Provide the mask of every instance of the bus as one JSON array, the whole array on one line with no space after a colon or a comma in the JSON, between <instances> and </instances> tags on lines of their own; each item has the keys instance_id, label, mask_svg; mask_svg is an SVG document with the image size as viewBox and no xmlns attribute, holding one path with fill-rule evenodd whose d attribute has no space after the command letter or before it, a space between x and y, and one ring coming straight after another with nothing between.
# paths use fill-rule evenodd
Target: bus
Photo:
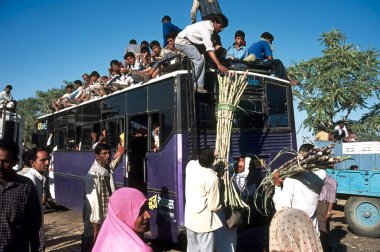
<instances>
[{"instance_id":1,"label":"bus","mask_svg":"<svg viewBox=\"0 0 380 252\"><path fill-rule=\"evenodd\" d=\"M5 108L0 108L0 139L12 140L18 144L20 150L19 153L19 162L18 166L14 167L15 171L21 169L22 165L22 157L23 143L22 134L23 132L21 116L13 109L8 109L4 107Z\"/></svg>"},{"instance_id":2,"label":"bus","mask_svg":"<svg viewBox=\"0 0 380 252\"><path fill-rule=\"evenodd\" d=\"M56 150L53 154L54 160L54 173L56 201L62 205L82 212L84 196L84 179L95 157L92 147L94 135L105 134L107 143L116 151L121 138L128 152L113 174L117 187L133 187L142 190L148 198L151 218L150 223L150 235L152 239L178 242L178 237L184 231L185 181L185 167L189 160L195 158L199 149L205 146L215 147L216 131L216 109L218 101L218 81L216 72L207 72L205 87L209 93L203 94L193 92L193 83L191 70L179 69L153 79L142 85L134 85L101 98L93 100L50 114L39 117L37 122L36 145L46 145L47 139L52 138L52 142ZM253 72L248 72L248 83L234 117L230 156L237 160L240 156L255 155L258 160L250 171L250 183L255 189L267 173L263 166L268 163L284 148L296 149L296 140L291 86L289 82L272 76L266 70ZM276 168L289 157L283 156L272 163L272 167ZM160 132L155 140L155 131ZM245 74L242 70L236 74Z\"/></svg>"}]
</instances>

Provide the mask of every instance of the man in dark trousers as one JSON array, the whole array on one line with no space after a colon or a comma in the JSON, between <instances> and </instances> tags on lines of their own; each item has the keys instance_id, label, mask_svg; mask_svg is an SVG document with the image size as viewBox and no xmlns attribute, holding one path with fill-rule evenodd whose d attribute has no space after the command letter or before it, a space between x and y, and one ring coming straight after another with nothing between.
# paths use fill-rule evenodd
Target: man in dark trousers
<instances>
[{"instance_id":1,"label":"man in dark trousers","mask_svg":"<svg viewBox=\"0 0 380 252\"><path fill-rule=\"evenodd\" d=\"M43 224L40 203L37 192L31 180L23 176L19 175L13 170L13 166L17 165L19 149L16 142L0 139L0 228L0 251L5 252L13 252L44 251L44 243Z\"/></svg>"}]
</instances>

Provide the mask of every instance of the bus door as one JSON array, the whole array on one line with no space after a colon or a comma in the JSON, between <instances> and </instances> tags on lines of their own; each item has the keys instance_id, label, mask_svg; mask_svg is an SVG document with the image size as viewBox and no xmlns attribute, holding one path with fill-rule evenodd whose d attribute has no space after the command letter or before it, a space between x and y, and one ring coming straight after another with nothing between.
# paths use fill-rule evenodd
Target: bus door
<instances>
[{"instance_id":1,"label":"bus door","mask_svg":"<svg viewBox=\"0 0 380 252\"><path fill-rule=\"evenodd\" d=\"M179 214L181 210L178 209L181 204L179 204L178 194L177 161L178 156L177 151L177 138L175 134L167 134L170 129L171 118L165 118L164 114L155 113L149 115L149 139L148 150L146 156L145 168L146 172L145 180L147 183L148 201L151 218L151 238L165 241L178 242L178 233L180 221Z\"/></svg>"},{"instance_id":2,"label":"bus door","mask_svg":"<svg viewBox=\"0 0 380 252\"><path fill-rule=\"evenodd\" d=\"M148 141L148 114L143 114L141 115L135 115L129 117L128 128L128 143L127 147L128 151L128 167L125 182L126 186L135 188L141 191L146 194L146 184L144 178L144 164L147 151Z\"/></svg>"}]
</instances>

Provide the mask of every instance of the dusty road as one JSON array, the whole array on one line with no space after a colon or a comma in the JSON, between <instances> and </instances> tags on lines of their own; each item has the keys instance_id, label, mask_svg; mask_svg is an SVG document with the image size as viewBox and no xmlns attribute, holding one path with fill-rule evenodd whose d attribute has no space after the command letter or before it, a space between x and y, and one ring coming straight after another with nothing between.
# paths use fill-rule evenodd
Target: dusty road
<instances>
[{"instance_id":1,"label":"dusty road","mask_svg":"<svg viewBox=\"0 0 380 252\"><path fill-rule=\"evenodd\" d=\"M81 213L59 207L57 210L49 210L45 211L45 227L46 251L80 251L81 234L83 229L81 219ZM336 206L334 211L331 226L331 244L335 252L355 252L359 251L368 252L380 252L380 238L368 238L358 236L349 231L344 219L343 204ZM257 244L264 244L267 236L267 227L263 226L252 230L240 232L238 235L238 251L258 251ZM152 244L156 251L185 251L184 248L171 244Z\"/></svg>"}]
</instances>

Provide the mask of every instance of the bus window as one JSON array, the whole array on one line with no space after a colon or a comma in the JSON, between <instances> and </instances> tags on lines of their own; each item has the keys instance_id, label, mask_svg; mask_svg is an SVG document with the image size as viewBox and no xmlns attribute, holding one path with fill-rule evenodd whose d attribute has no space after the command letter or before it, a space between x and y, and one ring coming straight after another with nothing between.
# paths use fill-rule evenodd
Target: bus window
<instances>
[{"instance_id":1,"label":"bus window","mask_svg":"<svg viewBox=\"0 0 380 252\"><path fill-rule=\"evenodd\" d=\"M269 128L285 127L289 127L288 109L287 96L287 88L282 86L271 83L267 83L267 96L268 112L268 116Z\"/></svg>"},{"instance_id":2,"label":"bus window","mask_svg":"<svg viewBox=\"0 0 380 252\"><path fill-rule=\"evenodd\" d=\"M66 118L66 113L60 113L55 115L55 129L59 128L63 128L66 127L66 122L67 116Z\"/></svg>"},{"instance_id":3,"label":"bus window","mask_svg":"<svg viewBox=\"0 0 380 252\"><path fill-rule=\"evenodd\" d=\"M116 118L124 115L125 114L126 100L126 96L127 95L124 94L120 95L107 98L106 99L102 101L102 120L110 119L112 118Z\"/></svg>"},{"instance_id":4,"label":"bus window","mask_svg":"<svg viewBox=\"0 0 380 252\"><path fill-rule=\"evenodd\" d=\"M118 147L119 140L120 136L120 134L124 132L124 120L122 119L116 120L118 119L113 119L115 120L109 120L105 122L105 127L107 134L106 139L106 143L110 145L112 149L117 149Z\"/></svg>"},{"instance_id":5,"label":"bus window","mask_svg":"<svg viewBox=\"0 0 380 252\"><path fill-rule=\"evenodd\" d=\"M57 129L55 136L56 136L56 140L55 140L57 148L59 149L57 150L64 150L66 144L66 140L65 131L63 129L59 129L58 131Z\"/></svg>"},{"instance_id":6,"label":"bus window","mask_svg":"<svg viewBox=\"0 0 380 252\"><path fill-rule=\"evenodd\" d=\"M100 101L96 101L85 105L83 107L83 123L85 124L91 122L95 122L100 121L101 114L100 110L101 111Z\"/></svg>"},{"instance_id":7,"label":"bus window","mask_svg":"<svg viewBox=\"0 0 380 252\"><path fill-rule=\"evenodd\" d=\"M164 132L160 132L160 124L159 114L154 114L152 115L151 116L151 120L150 137L151 141L150 148L155 152L157 152L159 150L161 141L160 138L160 133L162 134ZM162 123L162 120L161 121Z\"/></svg>"},{"instance_id":8,"label":"bus window","mask_svg":"<svg viewBox=\"0 0 380 252\"><path fill-rule=\"evenodd\" d=\"M234 128L251 129L260 129L264 128L265 124L266 117L263 111L263 104L262 100L256 100L248 95L242 96L242 97L234 116L233 126Z\"/></svg>"}]
</instances>

